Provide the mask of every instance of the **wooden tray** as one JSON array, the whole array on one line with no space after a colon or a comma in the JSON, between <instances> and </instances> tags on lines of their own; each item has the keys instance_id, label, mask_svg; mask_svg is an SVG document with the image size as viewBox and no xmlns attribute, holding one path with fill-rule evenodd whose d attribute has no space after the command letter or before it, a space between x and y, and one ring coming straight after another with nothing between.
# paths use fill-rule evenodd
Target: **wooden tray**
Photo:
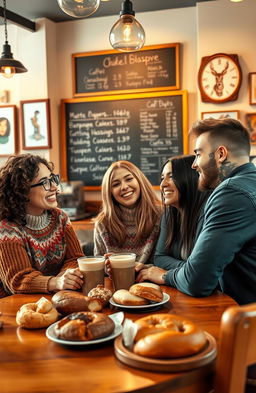
<instances>
[{"instance_id":1,"label":"wooden tray","mask_svg":"<svg viewBox=\"0 0 256 393\"><path fill-rule=\"evenodd\" d=\"M198 353L194 355L182 358L168 359L158 359L148 358L137 355L126 348L123 344L122 339L122 335L116 338L114 344L115 354L118 359L122 362L129 366L145 370L161 372L179 372L193 369L204 366L214 361L216 357L216 341L214 337L209 334L210 333L205 332L207 339L207 343L203 350Z\"/></svg>"}]
</instances>

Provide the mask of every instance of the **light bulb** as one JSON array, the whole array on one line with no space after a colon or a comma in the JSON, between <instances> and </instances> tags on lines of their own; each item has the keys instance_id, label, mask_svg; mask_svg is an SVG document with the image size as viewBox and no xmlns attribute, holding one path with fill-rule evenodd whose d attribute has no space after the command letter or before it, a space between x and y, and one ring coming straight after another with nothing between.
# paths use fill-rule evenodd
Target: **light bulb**
<instances>
[{"instance_id":1,"label":"light bulb","mask_svg":"<svg viewBox=\"0 0 256 393\"><path fill-rule=\"evenodd\" d=\"M120 17L118 21L114 24L110 32L109 39L111 44L114 49L122 51L133 51L140 50L143 46L145 42L145 33L143 28L140 23L136 20L134 16L125 14Z\"/></svg>"},{"instance_id":2,"label":"light bulb","mask_svg":"<svg viewBox=\"0 0 256 393\"><path fill-rule=\"evenodd\" d=\"M13 67L7 66L3 66L2 68L1 66L0 73L1 73L3 77L10 79L11 78L15 75L15 68Z\"/></svg>"},{"instance_id":3,"label":"light bulb","mask_svg":"<svg viewBox=\"0 0 256 393\"><path fill-rule=\"evenodd\" d=\"M98 8L100 4L100 0L57 0L60 7L65 13L73 17L80 18L86 17L93 14Z\"/></svg>"}]
</instances>

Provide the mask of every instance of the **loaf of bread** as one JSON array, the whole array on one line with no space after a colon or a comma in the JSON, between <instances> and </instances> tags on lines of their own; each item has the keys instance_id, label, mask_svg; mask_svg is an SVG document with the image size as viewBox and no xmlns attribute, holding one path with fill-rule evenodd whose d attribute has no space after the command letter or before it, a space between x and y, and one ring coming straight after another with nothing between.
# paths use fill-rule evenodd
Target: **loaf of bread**
<instances>
[{"instance_id":1,"label":"loaf of bread","mask_svg":"<svg viewBox=\"0 0 256 393\"><path fill-rule=\"evenodd\" d=\"M80 341L85 341L92 340L104 337L110 335L114 330L115 326L113 320L106 315L101 313L89 312L81 312L77 313L73 313L59 321L55 326L54 331L57 337L65 340Z\"/></svg>"},{"instance_id":2,"label":"loaf of bread","mask_svg":"<svg viewBox=\"0 0 256 393\"><path fill-rule=\"evenodd\" d=\"M69 290L62 290L53 295L52 299L52 303L58 312L65 315L72 313L81 311L85 311L98 312L102 310L103 304L101 300L96 298L92 298L87 296L84 296L81 292L77 292Z\"/></svg>"}]
</instances>

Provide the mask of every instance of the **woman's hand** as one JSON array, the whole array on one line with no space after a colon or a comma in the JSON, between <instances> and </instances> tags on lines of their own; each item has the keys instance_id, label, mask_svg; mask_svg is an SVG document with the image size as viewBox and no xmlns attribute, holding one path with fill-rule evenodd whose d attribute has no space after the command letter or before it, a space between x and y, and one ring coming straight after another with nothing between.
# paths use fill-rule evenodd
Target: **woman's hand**
<instances>
[{"instance_id":1,"label":"woman's hand","mask_svg":"<svg viewBox=\"0 0 256 393\"><path fill-rule=\"evenodd\" d=\"M72 269L70 268L61 273L55 277L53 277L49 280L48 285L48 290L51 291L57 291L67 289L76 290L78 290L82 287L83 283L83 276L79 269L80 268L74 268Z\"/></svg>"},{"instance_id":2,"label":"woman's hand","mask_svg":"<svg viewBox=\"0 0 256 393\"><path fill-rule=\"evenodd\" d=\"M165 283L162 277L164 273L168 272L167 271L158 267L154 266L147 268L147 265L145 265L145 267L140 270L138 275L136 279L136 282L142 282L147 280L153 282L157 284L165 284Z\"/></svg>"}]
</instances>

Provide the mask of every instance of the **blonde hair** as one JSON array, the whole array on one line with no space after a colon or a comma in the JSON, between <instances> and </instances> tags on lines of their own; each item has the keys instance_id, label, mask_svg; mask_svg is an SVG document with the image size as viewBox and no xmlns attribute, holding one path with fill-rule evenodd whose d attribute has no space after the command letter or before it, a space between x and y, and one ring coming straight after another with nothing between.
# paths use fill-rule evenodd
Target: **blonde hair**
<instances>
[{"instance_id":1,"label":"blonde hair","mask_svg":"<svg viewBox=\"0 0 256 393\"><path fill-rule=\"evenodd\" d=\"M102 206L101 211L95 220L98 223L103 222L108 232L110 232L113 237L118 243L122 243L126 237L126 228L122 221L122 216L120 206L118 202L113 197L111 189L111 183L115 169L123 168L129 171L136 179L140 187L140 196L137 202L135 210L136 238L134 239L145 238L151 233L160 214L160 202L157 197L151 184L142 171L129 161L118 161L111 164L104 175L102 182Z\"/></svg>"}]
</instances>

